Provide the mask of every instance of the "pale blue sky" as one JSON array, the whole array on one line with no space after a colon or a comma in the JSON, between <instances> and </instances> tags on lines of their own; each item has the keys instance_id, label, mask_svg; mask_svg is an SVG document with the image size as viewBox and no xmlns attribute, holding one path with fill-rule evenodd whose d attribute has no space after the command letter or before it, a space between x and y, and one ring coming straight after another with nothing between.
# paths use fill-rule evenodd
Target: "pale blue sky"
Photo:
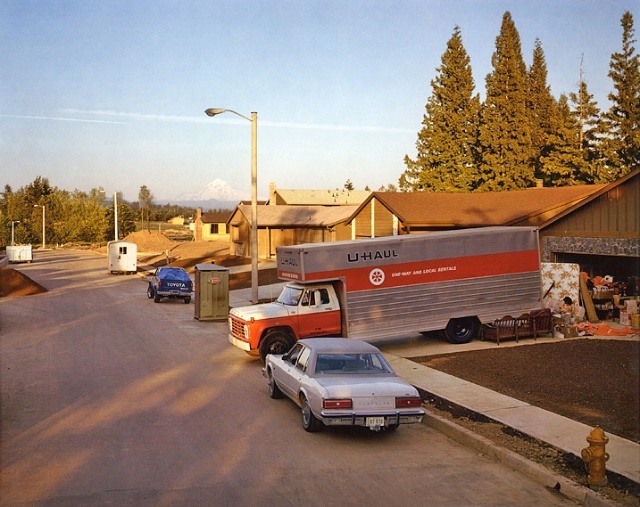
<instances>
[{"instance_id":1,"label":"pale blue sky","mask_svg":"<svg viewBox=\"0 0 640 507\"><path fill-rule=\"evenodd\" d=\"M621 50L620 16L627 10L633 13L637 39L640 32L640 0L309 0L287 1L272 0L204 1L0 0L0 184L20 188L41 175L61 189L104 187L108 193L121 190L127 200L136 200L140 186L146 184L159 202L175 201L180 194L196 192L218 177L250 197L250 123L229 113L211 119L202 112L209 107L230 108L246 116L258 111L258 179L260 196L267 196L270 181L282 188L340 189L349 178L358 189L395 183L404 170L403 155L415 156L415 142L437 67L457 24L470 59L477 90L482 96L503 14L509 10L520 34L525 62L530 66L535 39L541 39L548 68L548 81L555 96L577 90L582 55L584 76L601 109L608 109L612 85L608 73L611 54Z\"/></svg>"}]
</instances>

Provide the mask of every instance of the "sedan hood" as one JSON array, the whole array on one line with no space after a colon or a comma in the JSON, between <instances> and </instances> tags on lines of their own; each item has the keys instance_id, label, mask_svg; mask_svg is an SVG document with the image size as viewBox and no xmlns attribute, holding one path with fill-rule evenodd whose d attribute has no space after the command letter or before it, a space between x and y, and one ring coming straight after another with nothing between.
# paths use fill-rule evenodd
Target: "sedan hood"
<instances>
[{"instance_id":1,"label":"sedan hood","mask_svg":"<svg viewBox=\"0 0 640 507\"><path fill-rule=\"evenodd\" d=\"M328 397L333 398L348 397L369 396L373 395L380 396L417 396L418 392L414 387L398 377L393 377L374 375L368 376L319 376L315 377L316 381L327 391Z\"/></svg>"},{"instance_id":2,"label":"sedan hood","mask_svg":"<svg viewBox=\"0 0 640 507\"><path fill-rule=\"evenodd\" d=\"M261 304L242 307L236 307L230 310L230 314L242 320L247 321L251 320L252 317L257 320L288 316L289 314L287 307L279 303L267 303L265 304Z\"/></svg>"}]
</instances>

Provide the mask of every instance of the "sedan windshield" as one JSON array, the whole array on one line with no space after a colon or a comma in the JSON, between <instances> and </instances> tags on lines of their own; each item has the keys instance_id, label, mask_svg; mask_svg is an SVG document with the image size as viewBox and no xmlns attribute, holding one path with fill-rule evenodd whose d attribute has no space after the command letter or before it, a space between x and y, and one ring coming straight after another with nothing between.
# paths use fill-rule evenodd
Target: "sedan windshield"
<instances>
[{"instance_id":1,"label":"sedan windshield","mask_svg":"<svg viewBox=\"0 0 640 507\"><path fill-rule=\"evenodd\" d=\"M363 354L318 354L315 370L317 374L350 374L362 375L383 374L393 374L393 372L380 353L367 353Z\"/></svg>"},{"instance_id":2,"label":"sedan windshield","mask_svg":"<svg viewBox=\"0 0 640 507\"><path fill-rule=\"evenodd\" d=\"M297 306L298 303L303 293L303 289L285 286L282 291L277 300L281 304L292 306Z\"/></svg>"}]
</instances>

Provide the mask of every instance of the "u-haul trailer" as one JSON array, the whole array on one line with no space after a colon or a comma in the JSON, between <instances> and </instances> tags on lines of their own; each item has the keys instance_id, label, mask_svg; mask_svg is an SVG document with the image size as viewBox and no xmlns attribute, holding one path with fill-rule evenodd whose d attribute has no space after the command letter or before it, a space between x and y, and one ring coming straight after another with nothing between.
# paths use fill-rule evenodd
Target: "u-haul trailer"
<instances>
[{"instance_id":1,"label":"u-haul trailer","mask_svg":"<svg viewBox=\"0 0 640 507\"><path fill-rule=\"evenodd\" d=\"M339 335L347 338L366 339L405 337L420 332L442 329L451 343L466 343L479 333L481 324L509 314L517 315L540 307L541 279L537 229L533 227L489 227L359 240L277 247L278 277L288 281L277 302L232 309L229 318L231 343L251 353L259 352L263 358L269 353L280 353L289 348L297 339L315 336Z\"/></svg>"}]
</instances>

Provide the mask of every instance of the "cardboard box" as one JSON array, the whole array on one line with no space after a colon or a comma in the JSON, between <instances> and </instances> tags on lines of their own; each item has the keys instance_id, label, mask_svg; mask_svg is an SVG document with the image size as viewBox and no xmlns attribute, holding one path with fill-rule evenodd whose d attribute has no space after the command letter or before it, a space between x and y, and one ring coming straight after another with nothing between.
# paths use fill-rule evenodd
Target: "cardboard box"
<instances>
[{"instance_id":1,"label":"cardboard box","mask_svg":"<svg viewBox=\"0 0 640 507\"><path fill-rule=\"evenodd\" d=\"M559 332L563 335L564 338L570 338L577 337L578 335L578 331L576 327L572 326L563 326L559 328Z\"/></svg>"},{"instance_id":2,"label":"cardboard box","mask_svg":"<svg viewBox=\"0 0 640 507\"><path fill-rule=\"evenodd\" d=\"M619 320L620 324L625 326L630 325L630 321L629 314L626 307L620 307L619 310L620 317Z\"/></svg>"},{"instance_id":3,"label":"cardboard box","mask_svg":"<svg viewBox=\"0 0 640 507\"><path fill-rule=\"evenodd\" d=\"M612 290L601 290L599 291L595 291L593 294L592 299L595 300L606 300L613 299L614 291Z\"/></svg>"}]
</instances>

